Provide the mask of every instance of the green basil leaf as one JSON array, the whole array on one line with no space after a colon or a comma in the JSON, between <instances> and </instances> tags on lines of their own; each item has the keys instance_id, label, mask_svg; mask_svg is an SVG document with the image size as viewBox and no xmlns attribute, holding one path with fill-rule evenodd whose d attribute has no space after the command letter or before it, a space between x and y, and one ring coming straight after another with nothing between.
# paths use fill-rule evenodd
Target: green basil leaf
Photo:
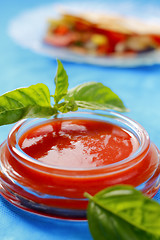
<instances>
[{"instance_id":1,"label":"green basil leaf","mask_svg":"<svg viewBox=\"0 0 160 240\"><path fill-rule=\"evenodd\" d=\"M95 109L95 110L100 108L101 109L110 109L117 110L123 112L127 111L127 110L122 101L111 89L105 86L101 83L92 82L88 82L80 85L68 91L68 93L65 98L67 100L72 97L74 98L77 104L80 108L86 108L87 106L90 109ZM82 104L82 102L85 103L85 104ZM88 106L86 104L87 102L88 104ZM90 102L90 106L89 104Z\"/></svg>"},{"instance_id":2,"label":"green basil leaf","mask_svg":"<svg viewBox=\"0 0 160 240\"><path fill-rule=\"evenodd\" d=\"M50 99L50 93L48 87L43 83L39 84L33 85L27 88L21 88L8 92L1 96L0 97L0 125L9 124L16 122L21 119L23 118L34 117L48 117L56 113L56 110L51 106Z\"/></svg>"},{"instance_id":3,"label":"green basil leaf","mask_svg":"<svg viewBox=\"0 0 160 240\"><path fill-rule=\"evenodd\" d=\"M55 103L57 103L67 94L69 82L68 84L68 77L66 72L61 62L59 61L61 60L57 60L58 66L56 75L54 81L56 86L55 90L54 99Z\"/></svg>"},{"instance_id":4,"label":"green basil leaf","mask_svg":"<svg viewBox=\"0 0 160 240\"><path fill-rule=\"evenodd\" d=\"M78 101L75 101L78 107L83 109L98 110L103 110L110 109L121 112L122 110L122 108L115 106L107 104L103 105L105 104L99 104L95 102Z\"/></svg>"},{"instance_id":5,"label":"green basil leaf","mask_svg":"<svg viewBox=\"0 0 160 240\"><path fill-rule=\"evenodd\" d=\"M100 192L93 197L88 194L85 194L86 197L89 197L90 201L87 212L88 221L90 230L92 235L95 240L134 240L160 240L160 207L158 203L146 197L140 192L130 186L122 185L118 185L106 189Z\"/></svg>"},{"instance_id":6,"label":"green basil leaf","mask_svg":"<svg viewBox=\"0 0 160 240\"><path fill-rule=\"evenodd\" d=\"M63 113L66 113L72 111L77 111L78 109L78 107L75 101L73 100L75 99L70 99L69 101L65 101L59 104L58 105L58 110Z\"/></svg>"}]
</instances>

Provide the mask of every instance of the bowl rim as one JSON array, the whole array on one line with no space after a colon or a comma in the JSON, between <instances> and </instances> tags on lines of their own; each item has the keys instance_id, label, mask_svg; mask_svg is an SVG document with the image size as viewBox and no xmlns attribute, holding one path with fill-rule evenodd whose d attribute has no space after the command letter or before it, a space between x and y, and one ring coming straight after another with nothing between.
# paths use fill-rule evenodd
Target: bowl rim
<instances>
[{"instance_id":1,"label":"bowl rim","mask_svg":"<svg viewBox=\"0 0 160 240\"><path fill-rule=\"evenodd\" d=\"M94 172L103 172L103 170L115 168L113 169L117 170L123 170L136 164L143 159L148 152L150 145L150 139L148 134L146 130L137 122L126 116L111 110L107 110L103 111L80 111L65 113L61 114L61 112L56 119L50 118L52 119L37 118L29 119L25 119L21 120L13 126L7 137L7 145L10 151L14 158L15 158L22 163L27 165L33 168L38 169L42 171L51 171L56 173L56 171L61 172L66 172L67 175L72 172L77 173ZM128 157L123 159L120 161L113 163L101 166L84 168L78 168L62 167L46 164L35 159L28 155L22 150L18 144L19 134L22 129L27 128L31 124L33 124L33 127L41 124L47 122L53 121L60 119L78 118L79 113L85 116L80 119L96 119L96 117L100 117L104 119L102 121L109 119L111 120L113 119L117 121L117 125L121 124L132 129L133 130L129 132L135 133L138 140L140 144L138 149L134 153Z\"/></svg>"}]
</instances>

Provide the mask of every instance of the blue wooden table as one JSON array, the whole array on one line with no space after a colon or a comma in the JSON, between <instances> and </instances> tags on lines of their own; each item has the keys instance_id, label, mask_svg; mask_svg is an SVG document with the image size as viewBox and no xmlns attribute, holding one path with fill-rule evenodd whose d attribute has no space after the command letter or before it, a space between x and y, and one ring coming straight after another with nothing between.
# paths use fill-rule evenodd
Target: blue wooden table
<instances>
[{"instance_id":1,"label":"blue wooden table","mask_svg":"<svg viewBox=\"0 0 160 240\"><path fill-rule=\"evenodd\" d=\"M126 115L139 122L148 132L152 141L160 148L160 65L144 66L133 68L103 67L81 63L81 64L63 61L64 66L69 76L70 87L73 87L80 83L91 81L96 81L101 82L108 86L122 98L125 104L130 110ZM54 91L54 85L53 83L57 65L55 59L40 55L32 51L19 46L8 36L8 27L12 19L22 12L38 6L42 4L53 3L54 1L48 0L44 2L43 0L33 0L23 1L16 0L12 1L6 0L0 3L0 94L21 87L27 86L41 82L47 84L51 91ZM59 240L71 240L92 239L88 227L87 222L69 222L44 218L30 214L18 209L10 204L0 197L0 240L48 240L52 239ZM0 143L6 138L11 126L4 126L0 128ZM160 3L158 1L152 1L152 4L157 4L157 8L160 8ZM147 1L140 1L142 5ZM158 201L159 193L155 197Z\"/></svg>"}]
</instances>

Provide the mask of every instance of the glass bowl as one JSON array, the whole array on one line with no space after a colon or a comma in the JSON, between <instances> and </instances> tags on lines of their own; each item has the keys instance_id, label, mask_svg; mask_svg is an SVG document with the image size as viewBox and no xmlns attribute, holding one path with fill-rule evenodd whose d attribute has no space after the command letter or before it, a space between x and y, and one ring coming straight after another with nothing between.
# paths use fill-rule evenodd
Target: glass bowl
<instances>
[{"instance_id":1,"label":"glass bowl","mask_svg":"<svg viewBox=\"0 0 160 240\"><path fill-rule=\"evenodd\" d=\"M112 111L105 111L87 112L76 112L61 114L58 115L58 120L71 119L85 119L103 121L117 126L133 134L139 142L139 146L137 150L128 157L120 161L103 166L83 168L71 168L54 166L40 162L23 152L19 145L19 140L21 136L29 130L44 123L50 123L56 119L31 119L19 121L11 130L6 141L1 145L0 152L0 179L1 187L0 191L3 197L18 207L28 211L50 217L65 219L80 220L86 219L86 210L88 201L84 196L84 191L93 195L105 188L117 184L128 184L135 187L149 197L153 197L158 190L160 183L159 174L160 170L159 159L160 154L155 145L151 142L148 134L144 128L138 123L125 116Z\"/></svg>"}]
</instances>

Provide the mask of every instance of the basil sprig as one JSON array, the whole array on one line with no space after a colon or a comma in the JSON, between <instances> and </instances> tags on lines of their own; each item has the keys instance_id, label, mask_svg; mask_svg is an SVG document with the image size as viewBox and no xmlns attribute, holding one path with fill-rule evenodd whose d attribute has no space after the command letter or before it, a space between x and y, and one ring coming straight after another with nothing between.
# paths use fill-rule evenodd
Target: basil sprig
<instances>
[{"instance_id":1,"label":"basil sprig","mask_svg":"<svg viewBox=\"0 0 160 240\"><path fill-rule=\"evenodd\" d=\"M51 95L48 88L45 84L40 83L26 88L20 88L6 93L0 97L0 125L9 124L16 122L21 119L25 118L42 117L50 117L56 115L60 112L65 113L71 111L75 111L79 108L90 109L94 110L101 109L111 109L123 112L123 111L127 111L121 99L107 87L100 83L96 83L94 82L82 84L75 88L68 91L68 86L69 86L67 74L61 62L57 59L58 65L57 72L54 80L55 86L55 91L54 95ZM51 97L55 98L54 99L54 105L51 104Z\"/></svg>"},{"instance_id":2,"label":"basil sprig","mask_svg":"<svg viewBox=\"0 0 160 240\"><path fill-rule=\"evenodd\" d=\"M87 193L85 193L85 197L89 198L89 201L87 213L88 222L91 234L95 240L160 240L160 207L158 203L144 196L141 192L130 186L124 185L117 185L101 191L93 197Z\"/></svg>"}]
</instances>

